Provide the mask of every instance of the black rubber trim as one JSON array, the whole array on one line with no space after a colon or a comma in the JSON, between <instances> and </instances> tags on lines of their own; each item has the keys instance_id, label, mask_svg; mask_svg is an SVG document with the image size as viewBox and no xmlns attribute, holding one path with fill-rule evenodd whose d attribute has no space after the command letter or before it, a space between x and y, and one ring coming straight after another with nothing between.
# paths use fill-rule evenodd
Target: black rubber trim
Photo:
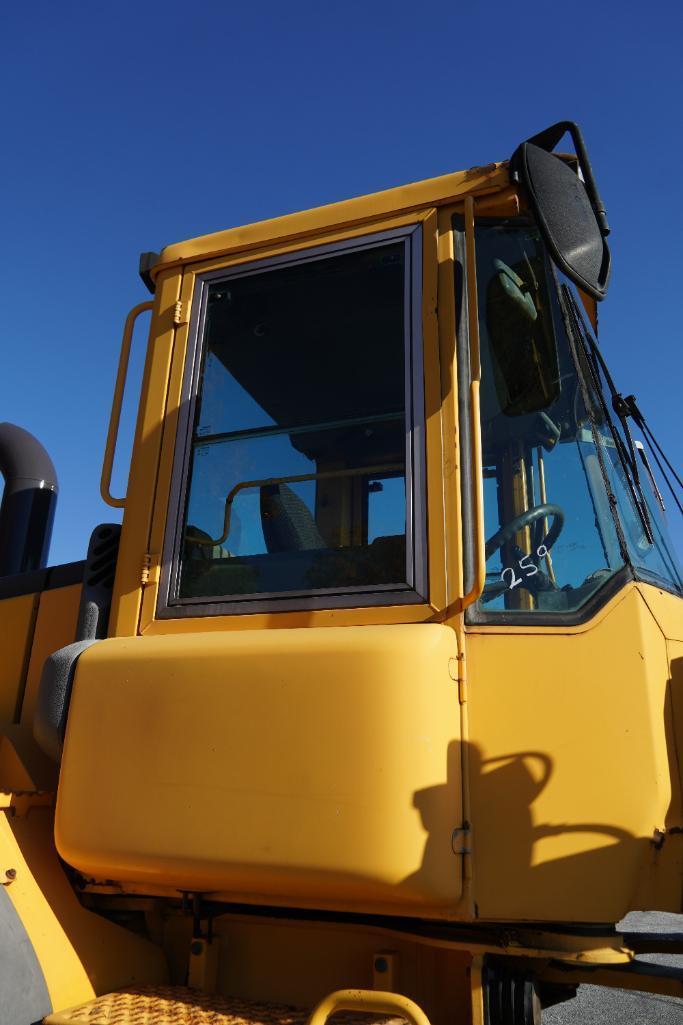
<instances>
[{"instance_id":1,"label":"black rubber trim","mask_svg":"<svg viewBox=\"0 0 683 1025\"><path fill-rule=\"evenodd\" d=\"M4 577L0 577L0 600L69 586L82 583L85 565L84 560L33 571Z\"/></svg>"},{"instance_id":2,"label":"black rubber trim","mask_svg":"<svg viewBox=\"0 0 683 1025\"><path fill-rule=\"evenodd\" d=\"M44 590L50 590L82 583L86 562L83 560L47 568L48 578Z\"/></svg>"},{"instance_id":3,"label":"black rubber trim","mask_svg":"<svg viewBox=\"0 0 683 1025\"><path fill-rule=\"evenodd\" d=\"M471 605L466 611L466 626L518 626L533 629L537 627L560 627L581 625L591 620L604 605L630 582L634 580L635 576L629 566L624 566L604 583L580 608L572 612L555 611L544 613L536 610L525 613L517 611L484 613L477 610L475 605Z\"/></svg>"},{"instance_id":4,"label":"black rubber trim","mask_svg":"<svg viewBox=\"0 0 683 1025\"><path fill-rule=\"evenodd\" d=\"M69 705L77 663L82 653L98 641L94 638L77 641L59 649L48 656L43 666L39 687L33 725L33 734L36 741L45 754L58 764L61 758Z\"/></svg>"},{"instance_id":5,"label":"black rubber trim","mask_svg":"<svg viewBox=\"0 0 683 1025\"><path fill-rule=\"evenodd\" d=\"M401 590L383 590L378 587L375 591L363 590L291 598L285 597L211 602L204 599L187 600L159 608L156 615L157 619L201 618L211 616L241 614L255 614L304 611L390 607L400 605L427 605L428 598L407 587Z\"/></svg>"},{"instance_id":6,"label":"black rubber trim","mask_svg":"<svg viewBox=\"0 0 683 1025\"><path fill-rule=\"evenodd\" d=\"M155 294L156 288L154 280L151 273L154 267L157 265L161 258L160 254L154 251L141 252L139 259L139 275L148 290L151 294Z\"/></svg>"},{"instance_id":7,"label":"black rubber trim","mask_svg":"<svg viewBox=\"0 0 683 1025\"><path fill-rule=\"evenodd\" d=\"M9 576L0 577L0 600L43 591L46 585L48 574L48 570L38 570Z\"/></svg>"},{"instance_id":8,"label":"black rubber trim","mask_svg":"<svg viewBox=\"0 0 683 1025\"><path fill-rule=\"evenodd\" d=\"M603 937L609 940L618 935L612 923L551 922L531 920L527 921L510 921L486 920L470 921L431 919L398 915L300 908L285 906L261 905L208 899L202 894L194 894L190 891L181 891L180 906L191 904L193 895L199 898L202 916L216 918L223 914L292 921L345 924L390 930L408 935L464 942L469 941L504 948L509 947L511 940L522 946L527 936L541 931L554 934L581 937ZM117 896L106 894L108 900L129 900L131 895L123 893ZM90 907L95 908L97 894L93 892L88 895L92 900Z\"/></svg>"},{"instance_id":9,"label":"black rubber trim","mask_svg":"<svg viewBox=\"0 0 683 1025\"><path fill-rule=\"evenodd\" d=\"M656 574L638 566L634 566L635 579L640 582L645 583L671 594L679 598L683 597L683 591L675 585L672 580L660 577Z\"/></svg>"},{"instance_id":10,"label":"black rubber trim","mask_svg":"<svg viewBox=\"0 0 683 1025\"><path fill-rule=\"evenodd\" d=\"M0 885L0 1012L3 1025L29 1025L40 1021L53 1010L44 975L29 936L5 888Z\"/></svg>"}]
</instances>

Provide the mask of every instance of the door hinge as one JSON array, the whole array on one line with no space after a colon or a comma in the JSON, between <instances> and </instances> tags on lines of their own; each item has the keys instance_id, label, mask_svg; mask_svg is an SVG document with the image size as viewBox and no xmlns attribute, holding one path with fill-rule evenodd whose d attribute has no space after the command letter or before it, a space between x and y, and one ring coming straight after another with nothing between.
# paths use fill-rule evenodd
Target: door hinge
<instances>
[{"instance_id":1,"label":"door hinge","mask_svg":"<svg viewBox=\"0 0 683 1025\"><path fill-rule=\"evenodd\" d=\"M456 657L449 660L449 674L454 682L457 682L459 703L462 704L466 703L466 683L465 676L463 671L464 657L463 653L459 653Z\"/></svg>"},{"instance_id":2,"label":"door hinge","mask_svg":"<svg viewBox=\"0 0 683 1025\"><path fill-rule=\"evenodd\" d=\"M146 552L143 556L142 561L140 581L143 586L150 583L156 583L158 580L158 572L159 566L156 557Z\"/></svg>"},{"instance_id":3,"label":"door hinge","mask_svg":"<svg viewBox=\"0 0 683 1025\"><path fill-rule=\"evenodd\" d=\"M173 309L173 324L177 326L184 325L187 321L185 315L185 304L181 299L175 302Z\"/></svg>"}]
</instances>

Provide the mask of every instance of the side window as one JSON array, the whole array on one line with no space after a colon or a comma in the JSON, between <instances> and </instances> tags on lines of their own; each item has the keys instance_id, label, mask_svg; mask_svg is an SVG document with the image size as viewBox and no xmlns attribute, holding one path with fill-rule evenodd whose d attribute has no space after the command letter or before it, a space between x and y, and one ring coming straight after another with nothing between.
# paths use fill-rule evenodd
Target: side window
<instances>
[{"instance_id":1,"label":"side window","mask_svg":"<svg viewBox=\"0 0 683 1025\"><path fill-rule=\"evenodd\" d=\"M576 614L624 568L580 380L559 306L556 286L537 227L520 222L480 222L476 229L477 288L481 358L481 424L486 570L486 582L479 600L468 611L468 622L507 621L547 621Z\"/></svg>"},{"instance_id":2,"label":"side window","mask_svg":"<svg viewBox=\"0 0 683 1025\"><path fill-rule=\"evenodd\" d=\"M200 282L196 355L186 370L196 382L190 436L183 467L175 467L183 479L167 598L169 606L254 602L271 603L338 596L332 604L390 603L425 593L421 553L425 539L416 537L410 511L417 488L413 428L420 415L411 380L413 361L419 351L412 327L413 277L419 273L415 232L374 238L371 244L356 242L248 267Z\"/></svg>"}]
</instances>

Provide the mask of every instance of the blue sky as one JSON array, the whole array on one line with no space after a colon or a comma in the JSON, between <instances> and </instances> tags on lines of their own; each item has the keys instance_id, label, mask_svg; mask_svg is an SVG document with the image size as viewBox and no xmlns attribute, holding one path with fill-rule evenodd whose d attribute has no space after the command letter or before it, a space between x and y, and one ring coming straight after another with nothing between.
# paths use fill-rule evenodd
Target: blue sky
<instances>
[{"instance_id":1,"label":"blue sky","mask_svg":"<svg viewBox=\"0 0 683 1025\"><path fill-rule=\"evenodd\" d=\"M3 158L0 169L3 240L0 418L23 425L45 443L57 467L61 487L51 562L83 558L91 528L112 516L99 497L99 475L122 323L129 307L148 297L137 276L138 253L187 237L507 157L521 139L562 118L576 119L584 130L612 227L613 275L609 297L600 310L604 353L623 392L633 391L674 464L683 465L681 280L683 268L680 106L683 81L681 4L666 0L651 8L621 2L557 4L351 2L335 5L304 3L115 3L38 3L4 6L0 39L0 94L3 98ZM135 396L129 396L114 489L124 490ZM683 550L683 526L671 514L679 550Z\"/></svg>"}]
</instances>

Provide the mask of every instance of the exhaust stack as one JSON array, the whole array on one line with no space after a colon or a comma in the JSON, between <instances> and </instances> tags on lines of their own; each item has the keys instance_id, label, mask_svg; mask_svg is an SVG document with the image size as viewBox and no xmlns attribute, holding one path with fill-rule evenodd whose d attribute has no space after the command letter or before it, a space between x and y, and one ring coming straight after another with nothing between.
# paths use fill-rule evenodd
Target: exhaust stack
<instances>
[{"instance_id":1,"label":"exhaust stack","mask_svg":"<svg viewBox=\"0 0 683 1025\"><path fill-rule=\"evenodd\" d=\"M58 492L58 483L55 468L46 450L34 436L18 426L0 422L0 472L4 478L4 490L0 507L0 577L43 569L47 563Z\"/></svg>"}]
</instances>

